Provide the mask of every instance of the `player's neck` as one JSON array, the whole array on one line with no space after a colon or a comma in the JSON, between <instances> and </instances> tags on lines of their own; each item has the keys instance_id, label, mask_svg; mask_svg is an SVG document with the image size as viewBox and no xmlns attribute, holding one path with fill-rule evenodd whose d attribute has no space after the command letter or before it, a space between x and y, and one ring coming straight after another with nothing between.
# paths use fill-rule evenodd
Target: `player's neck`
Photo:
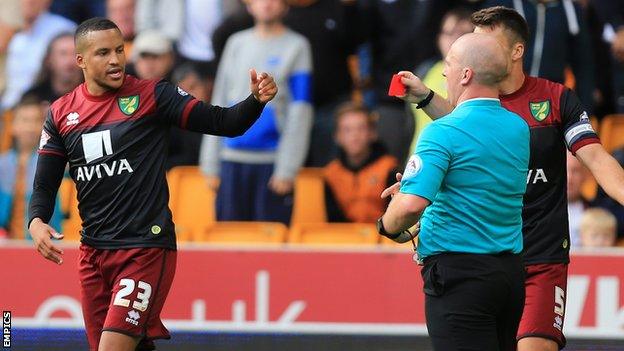
<instances>
[{"instance_id":1,"label":"player's neck","mask_svg":"<svg viewBox=\"0 0 624 351\"><path fill-rule=\"evenodd\" d=\"M268 37L272 37L280 35L284 32L286 28L283 23L279 21L273 22L267 22L263 23L259 22L255 24L255 31L257 35L264 38Z\"/></svg>"},{"instance_id":2,"label":"player's neck","mask_svg":"<svg viewBox=\"0 0 624 351\"><path fill-rule=\"evenodd\" d=\"M507 78L499 84L500 95L508 95L513 93L519 90L522 86L524 84L525 76L522 66L522 60L518 63L514 63L512 68Z\"/></svg>"},{"instance_id":3,"label":"player's neck","mask_svg":"<svg viewBox=\"0 0 624 351\"><path fill-rule=\"evenodd\" d=\"M86 89L90 96L101 96L108 93L112 91L112 89L105 87L102 86L98 84L93 80L86 80L85 83Z\"/></svg>"}]
</instances>

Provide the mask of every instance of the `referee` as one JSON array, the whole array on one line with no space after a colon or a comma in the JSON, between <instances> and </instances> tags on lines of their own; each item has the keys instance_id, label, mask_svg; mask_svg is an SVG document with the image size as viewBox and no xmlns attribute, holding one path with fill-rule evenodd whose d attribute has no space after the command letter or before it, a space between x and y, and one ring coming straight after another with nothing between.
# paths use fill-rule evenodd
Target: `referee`
<instances>
[{"instance_id":1,"label":"referee","mask_svg":"<svg viewBox=\"0 0 624 351\"><path fill-rule=\"evenodd\" d=\"M445 60L445 70L449 100L456 108L448 115L431 123L421 134L414 154L408 161L399 190L394 195L385 214L378 221L379 233L399 242L405 242L411 239L408 229L420 220L420 234L418 248L419 262L423 264L422 275L425 295L425 310L428 330L435 350L442 351L464 350L495 351L515 350L515 338L524 303L524 272L520 253L522 249L521 215L529 158L529 128L521 117L503 108L498 98L498 83L507 73L508 64L504 50L492 36L471 33L463 36L454 43ZM426 105L427 98L420 105Z\"/></svg>"}]
</instances>

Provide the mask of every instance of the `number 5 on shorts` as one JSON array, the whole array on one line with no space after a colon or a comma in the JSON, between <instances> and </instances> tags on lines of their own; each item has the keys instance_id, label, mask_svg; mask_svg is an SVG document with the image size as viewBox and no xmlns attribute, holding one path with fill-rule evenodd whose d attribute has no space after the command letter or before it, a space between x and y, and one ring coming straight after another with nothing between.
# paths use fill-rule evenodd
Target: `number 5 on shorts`
<instances>
[{"instance_id":1,"label":"number 5 on shorts","mask_svg":"<svg viewBox=\"0 0 624 351\"><path fill-rule=\"evenodd\" d=\"M120 280L119 284L122 288L117 293L114 300L113 305L125 307L129 307L131 300L124 298L129 295L134 291L135 287L135 280L125 278ZM150 284L139 280L138 284L138 288L142 290L137 293L137 301L134 301L132 307L137 310L142 312L146 310L148 306L151 293L152 289Z\"/></svg>"},{"instance_id":2,"label":"number 5 on shorts","mask_svg":"<svg viewBox=\"0 0 624 351\"><path fill-rule=\"evenodd\" d=\"M564 316L565 306L565 291L561 288L559 286L555 286L555 303L554 312L558 315L563 317Z\"/></svg>"}]
</instances>

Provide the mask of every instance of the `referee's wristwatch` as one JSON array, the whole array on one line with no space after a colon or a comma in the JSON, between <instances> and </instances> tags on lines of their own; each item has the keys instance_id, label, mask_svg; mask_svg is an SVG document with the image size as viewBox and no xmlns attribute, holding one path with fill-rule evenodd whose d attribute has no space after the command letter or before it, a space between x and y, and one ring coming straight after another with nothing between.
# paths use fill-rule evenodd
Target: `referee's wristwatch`
<instances>
[{"instance_id":1,"label":"referee's wristwatch","mask_svg":"<svg viewBox=\"0 0 624 351\"><path fill-rule=\"evenodd\" d=\"M402 233L400 232L395 234L391 234L386 231L383 222L383 216L377 220L376 225L378 233L388 238L393 240L399 237Z\"/></svg>"}]
</instances>

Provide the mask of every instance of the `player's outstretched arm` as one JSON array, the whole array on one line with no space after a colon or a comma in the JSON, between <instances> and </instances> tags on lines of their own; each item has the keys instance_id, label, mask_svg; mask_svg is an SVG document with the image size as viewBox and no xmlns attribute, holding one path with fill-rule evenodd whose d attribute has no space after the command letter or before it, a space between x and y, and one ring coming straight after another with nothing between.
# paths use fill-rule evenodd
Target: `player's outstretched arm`
<instances>
[{"instance_id":1,"label":"player's outstretched arm","mask_svg":"<svg viewBox=\"0 0 624 351\"><path fill-rule=\"evenodd\" d=\"M432 91L424 84L419 77L408 71L402 71L398 73L401 77L401 82L408 88L407 95L400 98L412 103L417 103L426 99L427 95ZM434 93L432 100L422 109L431 119L435 120L446 115L454 109L448 101L437 94Z\"/></svg>"},{"instance_id":2,"label":"player's outstretched arm","mask_svg":"<svg viewBox=\"0 0 624 351\"><path fill-rule=\"evenodd\" d=\"M601 144L593 143L582 147L576 151L577 158L591 171L597 182L605 191L609 196L624 206L624 171L620 165L604 148Z\"/></svg>"},{"instance_id":3,"label":"player's outstretched arm","mask_svg":"<svg viewBox=\"0 0 624 351\"><path fill-rule=\"evenodd\" d=\"M257 74L255 70L250 70L250 86L251 94L244 100L230 107L215 106L195 99L169 83L162 81L156 86L156 96L159 109L162 115L172 123L184 129L197 132L219 136L235 137L244 134L256 121L260 116L265 105L274 98L278 90L277 86L273 78L267 73Z\"/></svg>"},{"instance_id":4,"label":"player's outstretched arm","mask_svg":"<svg viewBox=\"0 0 624 351\"><path fill-rule=\"evenodd\" d=\"M62 239L63 235L47 224L53 214L57 191L61 183L66 163L66 159L55 155L43 154L39 154L31 199L29 206L29 230L36 248L43 257L58 264L62 264L62 260L63 251L54 244L51 239Z\"/></svg>"}]
</instances>

